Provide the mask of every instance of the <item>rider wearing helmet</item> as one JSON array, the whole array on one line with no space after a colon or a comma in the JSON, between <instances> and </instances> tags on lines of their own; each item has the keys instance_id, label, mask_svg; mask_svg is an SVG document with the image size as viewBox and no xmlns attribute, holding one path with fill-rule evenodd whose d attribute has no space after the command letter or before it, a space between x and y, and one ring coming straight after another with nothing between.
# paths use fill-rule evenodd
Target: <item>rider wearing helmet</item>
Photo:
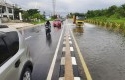
<instances>
[{"instance_id":1,"label":"rider wearing helmet","mask_svg":"<svg viewBox=\"0 0 125 80\"><path fill-rule=\"evenodd\" d=\"M51 24L48 19L45 25L46 31L46 36L48 32L49 34L51 31Z\"/></svg>"}]
</instances>

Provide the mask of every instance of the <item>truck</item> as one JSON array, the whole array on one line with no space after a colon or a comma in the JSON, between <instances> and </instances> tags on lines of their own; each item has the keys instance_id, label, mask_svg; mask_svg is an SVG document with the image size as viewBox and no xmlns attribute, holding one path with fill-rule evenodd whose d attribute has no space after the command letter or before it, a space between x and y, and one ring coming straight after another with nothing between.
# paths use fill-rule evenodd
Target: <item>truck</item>
<instances>
[{"instance_id":1,"label":"truck","mask_svg":"<svg viewBox=\"0 0 125 80\"><path fill-rule=\"evenodd\" d=\"M73 18L73 23L76 24L77 27L82 27L84 24L84 19L86 19L82 16L78 16L74 15Z\"/></svg>"}]
</instances>

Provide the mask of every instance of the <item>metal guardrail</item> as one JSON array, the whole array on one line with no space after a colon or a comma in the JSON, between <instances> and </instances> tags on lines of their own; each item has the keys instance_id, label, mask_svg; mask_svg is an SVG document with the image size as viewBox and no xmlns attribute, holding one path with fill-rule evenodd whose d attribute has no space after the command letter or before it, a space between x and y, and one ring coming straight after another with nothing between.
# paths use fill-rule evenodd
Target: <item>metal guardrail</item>
<instances>
[{"instance_id":1,"label":"metal guardrail","mask_svg":"<svg viewBox=\"0 0 125 80\"><path fill-rule=\"evenodd\" d=\"M112 28L119 31L119 30L124 28L125 30L125 23L120 23L122 24L114 22L109 22L97 21L91 20L87 20L85 21L96 25L103 26L107 28L112 29Z\"/></svg>"}]
</instances>

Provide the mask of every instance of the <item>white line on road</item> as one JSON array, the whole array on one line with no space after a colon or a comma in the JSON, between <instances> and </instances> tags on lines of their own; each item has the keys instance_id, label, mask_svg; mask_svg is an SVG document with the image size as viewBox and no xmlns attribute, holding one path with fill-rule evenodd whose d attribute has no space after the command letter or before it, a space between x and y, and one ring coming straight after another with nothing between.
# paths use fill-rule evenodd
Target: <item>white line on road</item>
<instances>
[{"instance_id":1,"label":"white line on road","mask_svg":"<svg viewBox=\"0 0 125 80\"><path fill-rule=\"evenodd\" d=\"M30 36L26 38L24 39L26 40L32 37L33 36Z\"/></svg>"},{"instance_id":2,"label":"white line on road","mask_svg":"<svg viewBox=\"0 0 125 80\"><path fill-rule=\"evenodd\" d=\"M81 80L80 77L74 77L74 80Z\"/></svg>"},{"instance_id":3,"label":"white line on road","mask_svg":"<svg viewBox=\"0 0 125 80\"><path fill-rule=\"evenodd\" d=\"M76 60L76 58L75 57L71 57L72 59L72 65L77 65Z\"/></svg>"},{"instance_id":4,"label":"white line on road","mask_svg":"<svg viewBox=\"0 0 125 80\"><path fill-rule=\"evenodd\" d=\"M72 65L77 65L76 60L76 58L75 57L71 57L72 61ZM62 57L61 60L61 65L65 65L65 57Z\"/></svg>"},{"instance_id":5,"label":"white line on road","mask_svg":"<svg viewBox=\"0 0 125 80\"><path fill-rule=\"evenodd\" d=\"M74 77L74 80L81 80L80 77ZM65 80L64 77L60 77L59 80Z\"/></svg>"},{"instance_id":6,"label":"white line on road","mask_svg":"<svg viewBox=\"0 0 125 80\"><path fill-rule=\"evenodd\" d=\"M66 44L66 41L64 41L63 44ZM70 44L72 44L72 41L69 41Z\"/></svg>"},{"instance_id":7,"label":"white line on road","mask_svg":"<svg viewBox=\"0 0 125 80\"><path fill-rule=\"evenodd\" d=\"M65 65L65 57L62 57L61 60L61 65Z\"/></svg>"},{"instance_id":8,"label":"white line on road","mask_svg":"<svg viewBox=\"0 0 125 80\"><path fill-rule=\"evenodd\" d=\"M62 51L65 52L66 51L66 47L63 47ZM74 51L73 47L70 47L70 51Z\"/></svg>"},{"instance_id":9,"label":"white line on road","mask_svg":"<svg viewBox=\"0 0 125 80\"><path fill-rule=\"evenodd\" d=\"M46 80L51 80L54 68L57 56L60 44L62 36L64 30L64 26L63 29L61 33L61 35L59 39L55 53L53 58L52 63L49 70L48 75Z\"/></svg>"},{"instance_id":10,"label":"white line on road","mask_svg":"<svg viewBox=\"0 0 125 80\"><path fill-rule=\"evenodd\" d=\"M73 47L70 47L70 51L74 51Z\"/></svg>"},{"instance_id":11,"label":"white line on road","mask_svg":"<svg viewBox=\"0 0 125 80\"><path fill-rule=\"evenodd\" d=\"M62 51L64 52L66 49L66 47L63 47Z\"/></svg>"},{"instance_id":12,"label":"white line on road","mask_svg":"<svg viewBox=\"0 0 125 80\"><path fill-rule=\"evenodd\" d=\"M69 41L70 44L72 44L72 41Z\"/></svg>"},{"instance_id":13,"label":"white line on road","mask_svg":"<svg viewBox=\"0 0 125 80\"><path fill-rule=\"evenodd\" d=\"M64 80L64 77L59 77L59 80Z\"/></svg>"},{"instance_id":14,"label":"white line on road","mask_svg":"<svg viewBox=\"0 0 125 80\"><path fill-rule=\"evenodd\" d=\"M71 37L68 38L71 39Z\"/></svg>"}]
</instances>

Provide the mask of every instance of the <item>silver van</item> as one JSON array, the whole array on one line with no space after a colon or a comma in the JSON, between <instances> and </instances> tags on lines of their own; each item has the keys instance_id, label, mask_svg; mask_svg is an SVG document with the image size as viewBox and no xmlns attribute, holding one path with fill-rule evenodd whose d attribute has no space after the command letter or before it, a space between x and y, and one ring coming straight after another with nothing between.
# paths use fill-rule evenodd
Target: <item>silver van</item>
<instances>
[{"instance_id":1,"label":"silver van","mask_svg":"<svg viewBox=\"0 0 125 80\"><path fill-rule=\"evenodd\" d=\"M33 69L32 58L31 60L30 54L25 44L24 40L19 32L15 29L14 28L0 27L0 80L31 80L31 73Z\"/></svg>"}]
</instances>

